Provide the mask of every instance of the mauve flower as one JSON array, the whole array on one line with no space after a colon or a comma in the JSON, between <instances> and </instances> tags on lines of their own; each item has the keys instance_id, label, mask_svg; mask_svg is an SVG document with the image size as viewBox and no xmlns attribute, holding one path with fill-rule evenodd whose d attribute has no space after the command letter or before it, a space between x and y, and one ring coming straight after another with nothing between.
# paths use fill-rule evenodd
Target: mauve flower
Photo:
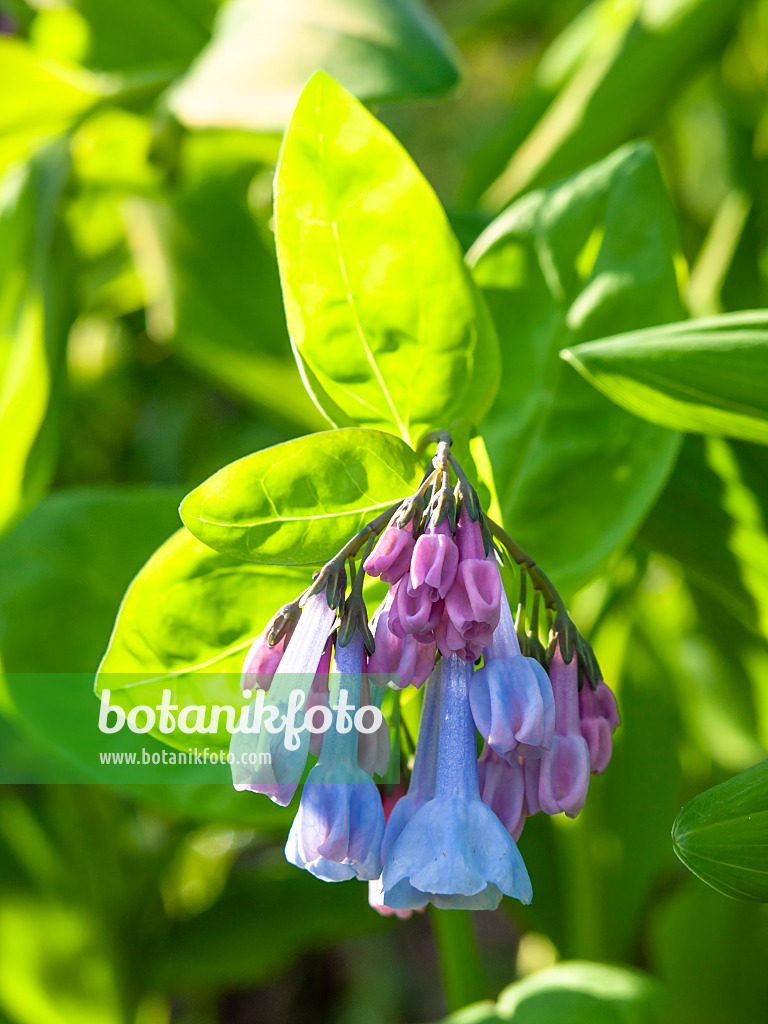
<instances>
[{"instance_id":1,"label":"mauve flower","mask_svg":"<svg viewBox=\"0 0 768 1024\"><path fill-rule=\"evenodd\" d=\"M541 809L548 814L566 813L568 817L575 817L584 805L587 793L590 772L589 749L580 729L579 719L578 674L577 656L574 652L570 662L566 665L558 645L553 657L549 673L555 700L555 729L551 748L543 752L540 761L538 798Z\"/></svg>"},{"instance_id":2,"label":"mauve flower","mask_svg":"<svg viewBox=\"0 0 768 1024\"><path fill-rule=\"evenodd\" d=\"M524 768L520 761L516 759L509 761L499 755L486 743L478 762L478 771L479 787L482 800L496 815L515 841L520 838L527 814L525 799L525 789Z\"/></svg>"},{"instance_id":3,"label":"mauve flower","mask_svg":"<svg viewBox=\"0 0 768 1024\"><path fill-rule=\"evenodd\" d=\"M254 641L247 654L243 666L241 677L241 689L252 691L258 689L268 691L271 685L273 676L279 665L285 650L286 642L289 638L287 632L273 647L268 644L268 637L271 626L268 626L262 634Z\"/></svg>"},{"instance_id":4,"label":"mauve flower","mask_svg":"<svg viewBox=\"0 0 768 1024\"><path fill-rule=\"evenodd\" d=\"M428 587L409 595L405 580L393 587L393 598L388 621L390 630L400 639L404 639L406 635L414 635L419 642L430 643L434 641L434 629L439 624L443 611L443 599L432 600Z\"/></svg>"},{"instance_id":5,"label":"mauve flower","mask_svg":"<svg viewBox=\"0 0 768 1024\"><path fill-rule=\"evenodd\" d=\"M433 526L431 522L427 525L426 532L417 539L411 560L409 576L405 585L410 595L422 590L434 601L445 597L455 579L459 560L459 551L453 537L447 518L437 526Z\"/></svg>"},{"instance_id":6,"label":"mauve flower","mask_svg":"<svg viewBox=\"0 0 768 1024\"><path fill-rule=\"evenodd\" d=\"M337 718L324 736L320 757L305 783L300 805L286 844L286 856L289 861L326 881L338 881L355 876L365 880L378 878L381 869L380 850L384 829L384 820L380 796L370 777L357 763L358 732L352 727L346 734L337 730ZM331 676L329 703L332 708L339 703L341 689L347 690L346 700L352 716L360 704L364 649L359 631L345 648L336 648L334 670Z\"/></svg>"},{"instance_id":7,"label":"mauve flower","mask_svg":"<svg viewBox=\"0 0 768 1024\"><path fill-rule=\"evenodd\" d=\"M579 717L581 733L587 743L589 751L591 772L596 775L602 773L610 761L612 754L612 733L619 721L615 698L606 684L601 679L594 691L589 680L585 679L579 695Z\"/></svg>"},{"instance_id":8,"label":"mauve flower","mask_svg":"<svg viewBox=\"0 0 768 1024\"><path fill-rule=\"evenodd\" d=\"M509 759L511 764L519 756L540 756L542 749L551 746L554 726L555 708L551 683L544 668L534 659L521 655L508 600L503 592L501 602L500 621L494 633L492 645L484 652L485 664L473 676L470 688L470 700L475 724L488 745L498 754Z\"/></svg>"},{"instance_id":9,"label":"mauve flower","mask_svg":"<svg viewBox=\"0 0 768 1024\"><path fill-rule=\"evenodd\" d=\"M391 584L398 582L408 571L414 547L413 526L409 524L401 528L397 526L388 526L382 533L372 551L363 564L364 571L370 576L379 577L384 581Z\"/></svg>"},{"instance_id":10,"label":"mauve flower","mask_svg":"<svg viewBox=\"0 0 768 1024\"><path fill-rule=\"evenodd\" d=\"M385 676L400 688L404 688L411 684L419 688L433 670L436 651L435 643L421 643L413 636L407 633L402 639L394 634L389 627L389 605L378 611L375 622L375 650L368 660L368 674Z\"/></svg>"},{"instance_id":11,"label":"mauve flower","mask_svg":"<svg viewBox=\"0 0 768 1024\"><path fill-rule=\"evenodd\" d=\"M485 557L480 523L471 521L464 507L457 523L456 540L460 557L455 581L445 597L445 612L448 622L442 625L437 635L438 646L445 657L458 652L458 638L464 639L468 654L473 653L477 645L489 646L500 618L500 606L503 589L498 567L492 557Z\"/></svg>"},{"instance_id":12,"label":"mauve flower","mask_svg":"<svg viewBox=\"0 0 768 1024\"><path fill-rule=\"evenodd\" d=\"M504 893L528 903L532 897L530 882L523 860L513 840L497 817L479 798L475 731L470 710L468 690L473 667L456 656L443 662L440 702L440 717L435 795L416 810L384 858L382 880L386 905L397 909L410 907L419 893L426 895L431 903L442 908L493 909ZM408 890L402 892L402 882L407 882Z\"/></svg>"},{"instance_id":13,"label":"mauve flower","mask_svg":"<svg viewBox=\"0 0 768 1024\"><path fill-rule=\"evenodd\" d=\"M380 877L369 881L369 906L383 916L396 916L401 920L410 918L414 911L410 909L395 909L387 905L384 901L384 895ZM406 789L402 783L398 783L394 790L391 794L386 792L382 792L382 804L385 822L387 824L394 808L406 794ZM419 912L423 912L423 908L415 908Z\"/></svg>"},{"instance_id":14,"label":"mauve flower","mask_svg":"<svg viewBox=\"0 0 768 1024\"><path fill-rule=\"evenodd\" d=\"M292 751L286 747L284 730L273 734L263 727L260 732L234 732L229 749L233 755L232 774L234 787L264 793L283 807L289 803L301 779L308 755L310 734L307 730L300 733L298 747ZM278 715L286 715L292 691L300 690L304 695L304 703L317 673L322 654L336 618L336 611L329 608L324 591L308 599L274 676L269 695L269 704L278 708ZM297 715L297 726L302 723Z\"/></svg>"},{"instance_id":15,"label":"mauve flower","mask_svg":"<svg viewBox=\"0 0 768 1024\"><path fill-rule=\"evenodd\" d=\"M596 711L599 716L606 719L610 726L612 733L617 728L621 721L615 696L607 684L601 679L599 679L594 694Z\"/></svg>"}]
</instances>

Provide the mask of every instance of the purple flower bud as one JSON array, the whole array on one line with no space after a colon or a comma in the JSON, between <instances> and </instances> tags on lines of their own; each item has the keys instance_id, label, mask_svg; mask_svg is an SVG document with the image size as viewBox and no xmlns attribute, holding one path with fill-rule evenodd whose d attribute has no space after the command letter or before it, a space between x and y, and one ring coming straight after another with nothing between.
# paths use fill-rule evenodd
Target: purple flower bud
<instances>
[{"instance_id":1,"label":"purple flower bud","mask_svg":"<svg viewBox=\"0 0 768 1024\"><path fill-rule=\"evenodd\" d=\"M373 675L378 674L393 677L401 689L411 685L420 687L433 670L436 651L435 644L419 642L414 636L408 634L402 639L394 634L389 627L389 608L385 607L377 616L375 628L375 650L368 660L368 674Z\"/></svg>"},{"instance_id":2,"label":"purple flower bud","mask_svg":"<svg viewBox=\"0 0 768 1024\"><path fill-rule=\"evenodd\" d=\"M288 634L286 634L272 647L268 643L269 626L254 642L247 653L244 663L241 678L241 689L252 691L256 689L269 690L274 675L279 665L283 655Z\"/></svg>"},{"instance_id":3,"label":"purple flower bud","mask_svg":"<svg viewBox=\"0 0 768 1024\"><path fill-rule=\"evenodd\" d=\"M595 705L598 716L607 720L610 726L612 733L620 725L621 721L615 696L606 683L600 678L594 692L595 700Z\"/></svg>"},{"instance_id":4,"label":"purple flower bud","mask_svg":"<svg viewBox=\"0 0 768 1024\"><path fill-rule=\"evenodd\" d=\"M459 558L458 548L454 540L447 518L436 527L429 523L425 532L416 542L411 561L409 577L406 584L408 593L412 595L423 589L433 601L444 598L455 580Z\"/></svg>"},{"instance_id":5,"label":"purple flower bud","mask_svg":"<svg viewBox=\"0 0 768 1024\"><path fill-rule=\"evenodd\" d=\"M476 650L491 646L494 632L499 622L503 589L498 568L493 558L486 558L483 547L482 534L479 523L471 521L463 508L457 527L456 539L460 557L455 580L445 598L445 614L447 619L436 633L439 648L445 658L455 653L467 660L476 660ZM459 637L464 641L463 648L459 646Z\"/></svg>"},{"instance_id":6,"label":"purple flower bud","mask_svg":"<svg viewBox=\"0 0 768 1024\"><path fill-rule=\"evenodd\" d=\"M432 642L434 630L439 623L443 612L443 601L440 599L433 601L428 588L423 588L409 595L405 581L394 586L393 602L389 614L389 627L394 634L402 640L409 634L421 637L425 643Z\"/></svg>"},{"instance_id":7,"label":"purple flower bud","mask_svg":"<svg viewBox=\"0 0 768 1024\"><path fill-rule=\"evenodd\" d=\"M564 812L570 817L575 817L585 804L590 774L589 750L586 741L582 735L579 722L578 667L575 652L568 664L564 663L559 645L553 656L549 674L555 701L555 732L551 748L541 753L538 798L542 810L549 815Z\"/></svg>"},{"instance_id":8,"label":"purple flower bud","mask_svg":"<svg viewBox=\"0 0 768 1024\"><path fill-rule=\"evenodd\" d=\"M508 761L497 754L491 747L486 744L478 762L478 774L481 799L496 815L515 840L519 840L526 818L524 767L517 758Z\"/></svg>"},{"instance_id":9,"label":"purple flower bud","mask_svg":"<svg viewBox=\"0 0 768 1024\"><path fill-rule=\"evenodd\" d=\"M590 681L586 678L579 694L579 709L580 729L589 749L591 771L594 775L602 773L610 761L612 753L612 732L619 720L615 698L606 684L600 679L597 690L593 690Z\"/></svg>"},{"instance_id":10,"label":"purple flower bud","mask_svg":"<svg viewBox=\"0 0 768 1024\"><path fill-rule=\"evenodd\" d=\"M476 560L484 560L486 557L480 521L471 521L465 506L458 520L456 532L456 541L461 561Z\"/></svg>"},{"instance_id":11,"label":"purple flower bud","mask_svg":"<svg viewBox=\"0 0 768 1024\"><path fill-rule=\"evenodd\" d=\"M408 524L404 527L388 526L381 535L372 551L363 564L363 568L368 575L378 577L391 584L397 583L408 571L415 543L413 538L412 525Z\"/></svg>"},{"instance_id":12,"label":"purple flower bud","mask_svg":"<svg viewBox=\"0 0 768 1024\"><path fill-rule=\"evenodd\" d=\"M473 634L471 638L467 639L455 628L446 611L444 611L441 621L435 631L435 638L438 648L443 656L447 658L454 654L463 660L473 662L477 660L492 641L492 629L488 626L482 626L475 624L469 632Z\"/></svg>"}]
</instances>

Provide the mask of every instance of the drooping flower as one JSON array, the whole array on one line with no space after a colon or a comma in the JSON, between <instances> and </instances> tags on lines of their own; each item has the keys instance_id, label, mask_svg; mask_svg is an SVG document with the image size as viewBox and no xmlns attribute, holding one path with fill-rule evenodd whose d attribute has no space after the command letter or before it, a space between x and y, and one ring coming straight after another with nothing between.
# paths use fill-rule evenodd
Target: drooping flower
<instances>
[{"instance_id":1,"label":"drooping flower","mask_svg":"<svg viewBox=\"0 0 768 1024\"><path fill-rule=\"evenodd\" d=\"M539 773L538 800L542 811L548 814L564 813L570 817L575 817L584 805L588 789L590 772L589 749L580 729L579 716L578 669L576 654L565 664L559 644L553 656L549 673L555 700L555 728L551 748L542 753Z\"/></svg>"},{"instance_id":2,"label":"drooping flower","mask_svg":"<svg viewBox=\"0 0 768 1024\"><path fill-rule=\"evenodd\" d=\"M443 612L443 599L432 599L432 587L424 587L410 593L404 579L393 588L393 598L388 620L390 629L398 638L403 639L408 635L414 636L416 640L428 644L434 642L434 630L440 622Z\"/></svg>"},{"instance_id":3,"label":"drooping flower","mask_svg":"<svg viewBox=\"0 0 768 1024\"><path fill-rule=\"evenodd\" d=\"M525 801L525 788L524 767L520 760L516 758L509 760L499 756L486 742L478 762L478 774L480 794L483 801L496 815L516 842L520 837L527 815L527 807Z\"/></svg>"},{"instance_id":4,"label":"drooping flower","mask_svg":"<svg viewBox=\"0 0 768 1024\"><path fill-rule=\"evenodd\" d=\"M612 733L620 722L614 695L601 678L594 690L589 680L585 679L579 695L579 717L581 733L587 743L589 751L591 772L596 775L602 773L610 761L612 754Z\"/></svg>"},{"instance_id":5,"label":"drooping flower","mask_svg":"<svg viewBox=\"0 0 768 1024\"><path fill-rule=\"evenodd\" d=\"M369 881L369 906L383 916L397 916L400 920L410 918L413 914L413 909L395 909L386 905L380 877ZM389 822L392 811L406 795L406 789L402 783L398 783L392 793L382 792L382 804L386 826ZM421 912L422 908L416 908Z\"/></svg>"},{"instance_id":6,"label":"drooping flower","mask_svg":"<svg viewBox=\"0 0 768 1024\"><path fill-rule=\"evenodd\" d=\"M277 803L284 806L290 802L301 778L309 751L309 731L299 733L296 748L288 748L284 731L273 733L262 727L258 732L242 731L233 733L229 751L233 754L232 773L235 788L264 793ZM307 599L295 630L275 673L269 693L269 701L277 710L277 717L287 714L292 698L292 692L299 691L303 696L303 703L317 674L321 657L336 617L336 611L329 608L324 591Z\"/></svg>"},{"instance_id":7,"label":"drooping flower","mask_svg":"<svg viewBox=\"0 0 768 1024\"><path fill-rule=\"evenodd\" d=\"M433 601L444 598L455 580L459 558L459 550L454 540L449 522L447 518L436 526L429 522L424 533L416 541L410 565L410 571L406 585L407 592L412 595L418 591L424 592Z\"/></svg>"},{"instance_id":8,"label":"drooping flower","mask_svg":"<svg viewBox=\"0 0 768 1024\"><path fill-rule=\"evenodd\" d=\"M494 559L485 555L480 523L472 521L465 506L462 510L456 529L456 541L459 552L459 560L455 581L446 595L443 619L436 630L436 637L439 649L445 658L455 653L466 660L475 661L484 648L491 646L493 633L499 623L502 586L499 571Z\"/></svg>"},{"instance_id":9,"label":"drooping flower","mask_svg":"<svg viewBox=\"0 0 768 1024\"><path fill-rule=\"evenodd\" d=\"M385 902L389 907L405 909L412 905L414 891L428 896L428 901L439 907L493 908L504 893L530 903L532 893L527 871L514 841L496 816L479 798L475 731L470 709L468 688L474 666L455 656L443 662L440 702L440 718L435 795L416 810L387 853L382 875ZM409 884L405 892L397 887L404 881Z\"/></svg>"},{"instance_id":10,"label":"drooping flower","mask_svg":"<svg viewBox=\"0 0 768 1024\"><path fill-rule=\"evenodd\" d=\"M470 700L475 724L488 745L498 754L514 763L519 756L541 756L541 751L551 745L554 727L555 709L551 683L544 668L535 659L521 655L507 596L503 592L501 600L500 618L490 647L484 651L484 666L474 674L470 688Z\"/></svg>"},{"instance_id":11,"label":"drooping flower","mask_svg":"<svg viewBox=\"0 0 768 1024\"><path fill-rule=\"evenodd\" d=\"M434 642L427 644L419 642L414 636L407 634L402 638L395 635L389 627L389 599L377 615L375 625L375 650L368 660L368 674L385 677L399 688L404 688L410 685L420 687L430 674L434 666L436 650Z\"/></svg>"},{"instance_id":12,"label":"drooping flower","mask_svg":"<svg viewBox=\"0 0 768 1024\"><path fill-rule=\"evenodd\" d=\"M320 758L307 777L298 811L290 832L285 853L289 861L326 881L339 881L347 878L376 879L380 873L380 851L384 828L384 817L379 793L370 776L358 766L358 734L350 720L360 706L364 650L362 637L356 632L346 648L336 648L335 662L331 677L329 705L337 710L344 690L350 721L346 732L342 730L341 715L337 715L331 728L324 734Z\"/></svg>"},{"instance_id":13,"label":"drooping flower","mask_svg":"<svg viewBox=\"0 0 768 1024\"><path fill-rule=\"evenodd\" d=\"M412 524L401 527L390 525L384 530L370 554L363 563L364 570L368 575L381 578L382 581L392 584L397 583L409 570L415 543Z\"/></svg>"}]
</instances>

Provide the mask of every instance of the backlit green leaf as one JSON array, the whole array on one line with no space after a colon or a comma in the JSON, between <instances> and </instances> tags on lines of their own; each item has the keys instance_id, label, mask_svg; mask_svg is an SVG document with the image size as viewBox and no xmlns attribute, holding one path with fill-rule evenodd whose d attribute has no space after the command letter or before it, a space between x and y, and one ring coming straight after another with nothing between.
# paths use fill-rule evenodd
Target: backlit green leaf
<instances>
[{"instance_id":1,"label":"backlit green leaf","mask_svg":"<svg viewBox=\"0 0 768 1024\"><path fill-rule=\"evenodd\" d=\"M414 446L424 431L444 427L460 415L477 423L488 408L499 381L496 337L484 303L463 262L459 245L435 194L399 143L354 99L326 76L318 73L304 91L287 134L275 186L278 257L290 335L311 380L311 393L333 421L333 411L324 403L323 394L355 423L392 430Z\"/></svg>"},{"instance_id":2,"label":"backlit green leaf","mask_svg":"<svg viewBox=\"0 0 768 1024\"><path fill-rule=\"evenodd\" d=\"M0 180L0 481L0 531L43 491L50 467L49 403L60 382L63 351L69 324L70 281L67 254L56 231L58 206L69 169L68 153L62 142L40 152L27 163L12 166Z\"/></svg>"},{"instance_id":3,"label":"backlit green leaf","mask_svg":"<svg viewBox=\"0 0 768 1024\"><path fill-rule=\"evenodd\" d=\"M768 761L764 761L727 781L698 795L683 808L675 821L673 839L675 851L686 866L705 882L722 893L735 898L768 902Z\"/></svg>"},{"instance_id":4,"label":"backlit green leaf","mask_svg":"<svg viewBox=\"0 0 768 1024\"><path fill-rule=\"evenodd\" d=\"M645 143L623 149L559 185L526 196L507 210L482 234L467 256L489 303L499 332L503 369L499 395L483 429L493 465L501 507L509 530L563 588L579 586L637 527L657 495L673 463L679 442L674 434L631 417L591 389L558 356L564 345L605 335L607 325L641 326L681 315L673 258L677 247L676 229L654 155Z\"/></svg>"},{"instance_id":5,"label":"backlit green leaf","mask_svg":"<svg viewBox=\"0 0 768 1024\"><path fill-rule=\"evenodd\" d=\"M393 503L411 494L422 476L414 452L398 438L380 431L351 428L318 433L256 452L223 468L184 499L180 511L186 527L204 544L229 556L270 564L301 565L326 561L360 528Z\"/></svg>"},{"instance_id":6,"label":"backlit green leaf","mask_svg":"<svg viewBox=\"0 0 768 1024\"><path fill-rule=\"evenodd\" d=\"M768 314L762 311L730 314L647 329L580 345L561 354L591 383L611 400L643 419L677 430L729 436L763 444L768 443Z\"/></svg>"}]
</instances>

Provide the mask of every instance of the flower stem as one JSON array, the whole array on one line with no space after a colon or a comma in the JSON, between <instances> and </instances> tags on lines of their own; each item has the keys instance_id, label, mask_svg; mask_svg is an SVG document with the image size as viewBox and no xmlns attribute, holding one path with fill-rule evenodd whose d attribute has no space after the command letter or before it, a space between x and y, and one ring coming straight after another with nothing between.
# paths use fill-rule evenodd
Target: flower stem
<instances>
[{"instance_id":1,"label":"flower stem","mask_svg":"<svg viewBox=\"0 0 768 1024\"><path fill-rule=\"evenodd\" d=\"M465 910L438 910L430 907L432 926L440 963L448 1009L452 1012L468 1004L481 1001L488 997L486 982L470 914Z\"/></svg>"}]
</instances>

